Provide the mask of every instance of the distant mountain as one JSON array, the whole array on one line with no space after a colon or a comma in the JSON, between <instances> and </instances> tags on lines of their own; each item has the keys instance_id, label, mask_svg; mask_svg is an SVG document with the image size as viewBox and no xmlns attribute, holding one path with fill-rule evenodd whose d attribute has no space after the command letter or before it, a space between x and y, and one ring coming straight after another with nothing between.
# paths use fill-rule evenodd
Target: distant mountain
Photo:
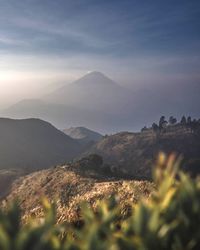
<instances>
[{"instance_id":1,"label":"distant mountain","mask_svg":"<svg viewBox=\"0 0 200 250\"><path fill-rule=\"evenodd\" d=\"M180 115L184 113L188 116L200 116L199 108L200 102L199 94L200 88L199 82L183 83L177 83L171 82L164 84L154 84L150 83L145 85L138 86L138 84L133 82L132 86L132 90L126 88L112 80L100 72L92 72L73 82L65 84L39 100L24 100L19 102L5 110L0 112L0 116L15 118L24 118L35 117L49 121L57 127L63 129L71 126L76 127L82 125L85 127L91 127L102 133L111 133L119 131L132 131L137 130L146 124L150 124L159 119L163 113L168 117L172 115L180 119Z\"/></svg>"},{"instance_id":2,"label":"distant mountain","mask_svg":"<svg viewBox=\"0 0 200 250\"><path fill-rule=\"evenodd\" d=\"M84 76L80 79L72 83L63 86L40 100L36 99L29 99L23 100L8 108L0 113L1 116L5 117L18 118L22 119L32 117L43 119L49 121L59 128L63 128L66 126L75 126L82 124L86 127L93 127L100 131L104 132L105 127L107 131L123 126L123 124L127 122L127 118L130 117L130 107L132 108L130 101L132 102L133 97L133 93L129 90L119 85L100 72L93 72Z\"/></svg>"},{"instance_id":3,"label":"distant mountain","mask_svg":"<svg viewBox=\"0 0 200 250\"><path fill-rule=\"evenodd\" d=\"M54 127L50 123L37 119L15 120L10 119L0 118L0 169L13 168L20 168L31 169L31 170L49 167L53 165L63 163L67 161L72 159L80 153L81 147L76 141Z\"/></svg>"},{"instance_id":4,"label":"distant mountain","mask_svg":"<svg viewBox=\"0 0 200 250\"><path fill-rule=\"evenodd\" d=\"M94 110L101 111L105 112L105 110L109 113L115 113L123 110L128 105L130 100L133 96L131 94L129 90L119 85L109 78L100 72L95 71L87 74L78 80L70 84L68 84L58 89L51 94L45 97L45 100L52 103L68 105L75 107L79 107L83 108L87 110Z\"/></svg>"},{"instance_id":5,"label":"distant mountain","mask_svg":"<svg viewBox=\"0 0 200 250\"><path fill-rule=\"evenodd\" d=\"M16 119L24 119L28 118L33 117L49 121L57 127L62 129L66 127L66 125L70 127L71 126L82 124L87 127L96 127L99 131L103 130L106 126L111 129L117 123L116 116L108 113L106 111L101 113L94 110L87 110L80 107L76 107L53 103L49 103L46 101L34 99L27 99L21 101L1 112L0 115L3 117L8 117Z\"/></svg>"},{"instance_id":6,"label":"distant mountain","mask_svg":"<svg viewBox=\"0 0 200 250\"><path fill-rule=\"evenodd\" d=\"M83 143L92 143L100 141L100 140L102 137L102 135L101 134L84 127L73 127L63 130L63 132L72 138L77 140Z\"/></svg>"},{"instance_id":7,"label":"distant mountain","mask_svg":"<svg viewBox=\"0 0 200 250\"><path fill-rule=\"evenodd\" d=\"M183 156L184 158L183 167L188 171L194 174L200 173L200 123L195 129L195 131L189 127L178 125L167 127L165 131L155 132L151 129L145 131L140 133L121 132L110 136L105 136L102 140L97 143L87 152L83 155L97 154L103 157L105 162L114 167L120 171L122 170L134 176L143 177L150 177L152 168L159 152L162 151L168 154L175 153Z\"/></svg>"}]
</instances>

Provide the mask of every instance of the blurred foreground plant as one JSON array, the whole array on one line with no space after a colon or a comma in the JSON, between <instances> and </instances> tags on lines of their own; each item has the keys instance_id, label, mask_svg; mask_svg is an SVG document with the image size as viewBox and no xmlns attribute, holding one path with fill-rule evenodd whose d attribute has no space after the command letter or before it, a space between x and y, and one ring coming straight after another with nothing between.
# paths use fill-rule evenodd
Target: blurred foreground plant
<instances>
[{"instance_id":1,"label":"blurred foreground plant","mask_svg":"<svg viewBox=\"0 0 200 250\"><path fill-rule=\"evenodd\" d=\"M133 204L133 214L128 218L123 221L120 212L120 207L116 198L112 197L106 201L100 202L95 213L86 203L82 207L82 220L79 227L67 224L63 225L55 225L56 221L55 207L49 204L45 199L43 203L45 213L45 217L43 221L39 223L37 219L33 219L27 224L22 226L20 220L20 212L19 207L15 204L6 212L0 210L0 250L60 250L69 249L73 250L86 249L96 250L107 249L115 250L122 249L154 250L158 249L165 250L200 250L200 183L199 179L192 179L187 175L179 170L180 160L181 159L172 154L168 159L164 154L160 154L153 175L156 186L156 190L152 195L148 201L142 200L136 205Z\"/></svg>"}]
</instances>

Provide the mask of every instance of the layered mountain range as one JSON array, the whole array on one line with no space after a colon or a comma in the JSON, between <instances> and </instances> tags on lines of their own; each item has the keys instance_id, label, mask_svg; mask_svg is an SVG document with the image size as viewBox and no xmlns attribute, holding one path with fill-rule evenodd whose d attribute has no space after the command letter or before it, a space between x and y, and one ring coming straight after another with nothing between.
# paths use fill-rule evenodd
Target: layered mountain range
<instances>
[{"instance_id":1,"label":"layered mountain range","mask_svg":"<svg viewBox=\"0 0 200 250\"><path fill-rule=\"evenodd\" d=\"M98 133L82 127L65 129L65 133L59 130L47 122L37 119L14 120L12 119L0 118L0 169L26 169L29 171L46 168L55 165L61 164L93 154L96 154L102 157L104 162L109 169L113 167L117 168L117 171L135 176L142 176L149 177L151 174L151 168L159 152L162 151L168 154L175 152L175 153L183 155L186 165L192 165L196 168L195 164L200 158L200 125L199 121L189 124L183 124L179 123L175 125L168 125L165 129L155 130L150 128L138 133L123 132L108 136L102 136ZM193 169L195 173L200 171L197 169Z\"/></svg>"},{"instance_id":2,"label":"layered mountain range","mask_svg":"<svg viewBox=\"0 0 200 250\"><path fill-rule=\"evenodd\" d=\"M119 84L109 78L100 72L95 71L87 74L76 81L69 84L63 84L62 88L59 84L51 93L41 97L40 99L25 99L0 112L0 116L15 118L25 118L34 117L46 120L50 122L60 129L68 127L73 127L82 126L94 129L103 133L112 133L118 131L130 131L137 130L146 124L150 124L157 119L163 114L167 116L173 115L178 117L182 114L197 116L200 115L198 107L199 105L199 83L186 84L179 84L169 83L165 85L159 85L155 86L151 84L135 88L129 89L123 86L123 83Z\"/></svg>"},{"instance_id":3,"label":"layered mountain range","mask_svg":"<svg viewBox=\"0 0 200 250\"><path fill-rule=\"evenodd\" d=\"M65 85L52 92L52 93L42 97L41 99L25 99L13 105L2 112L2 115L14 118L22 118L35 117L49 121L58 127L63 128L73 126L78 126L82 125L85 127L92 127L96 130L103 131L106 126L111 131L113 127L120 122L122 124L127 120L121 117L127 117L130 111L131 103L133 99L133 93L129 90L119 85L100 72L93 72L84 76L80 79L70 84Z\"/></svg>"},{"instance_id":4,"label":"layered mountain range","mask_svg":"<svg viewBox=\"0 0 200 250\"><path fill-rule=\"evenodd\" d=\"M29 209L29 203L36 207L39 198L38 194L47 194L49 198L58 195L66 201L68 197L68 189L74 191L69 200L73 206L73 197L80 196L95 198L101 196L101 192L96 196L97 189L101 189L105 196L110 195L109 186L120 189L125 184L121 183L120 178L150 178L152 167L159 152L162 151L168 154L175 152L184 156L183 168L196 175L200 173L200 126L199 121L190 121L186 124L177 123L166 127L155 130L152 127L141 132L134 133L130 132L122 132L104 136L94 131L99 131L103 134L115 131L132 131L158 119L163 112L167 117L173 110L173 114L187 114L192 111L199 117L198 100L198 85L185 92L186 86L179 87L172 84L157 91L149 88L132 91L118 84L99 72L93 72L72 83L58 88L51 93L39 99L24 99L0 113L1 116L14 118L16 119L0 118L0 197L6 196L11 188L10 200L18 195L24 196L25 208ZM24 174L51 167L56 165L56 167L19 178ZM185 105L193 95L195 106ZM90 167L90 159L100 159L96 162ZM128 188L124 188L123 195L127 192ZM50 194L48 191L50 186L52 187ZM17 179L13 187L12 182ZM88 185L88 181L92 183L92 186ZM188 96L181 95L187 92ZM195 124L195 129L190 125ZM92 194L91 189L94 191L95 195ZM41 193L36 190L43 190ZM191 90L196 93L191 94ZM36 201L31 204L31 200ZM30 187L31 192L27 191ZM143 186L143 182L139 183ZM102 183L99 182L99 177Z\"/></svg>"},{"instance_id":5,"label":"layered mountain range","mask_svg":"<svg viewBox=\"0 0 200 250\"><path fill-rule=\"evenodd\" d=\"M200 159L200 125L197 120L194 127L189 124L181 124L171 125L156 131L150 128L138 133L123 132L108 136L108 135L102 137L97 133L84 128L71 128L67 130L68 135L57 129L49 123L41 120L36 119L16 120L0 118L0 199L5 198L4 203L20 197L20 203L24 211L24 217L36 212L36 216L43 214L39 203L41 196L45 195L51 200L59 196L59 212L60 220L69 220L71 215L74 219L77 215L75 211L72 216L71 211L84 200L92 202L96 199L101 199L113 194L117 190L121 197L122 202L126 203L127 198L132 199L139 190L140 195L150 193L153 187L151 183L141 179L150 179L153 166L159 152L162 151L168 154L173 153L180 154L184 157L183 164L183 168L195 175L200 173L199 167ZM91 144L80 143L80 140L91 136L97 140ZM62 213L67 206L68 211L66 217L62 217ZM45 168L49 168L46 170L40 170Z\"/></svg>"}]
</instances>

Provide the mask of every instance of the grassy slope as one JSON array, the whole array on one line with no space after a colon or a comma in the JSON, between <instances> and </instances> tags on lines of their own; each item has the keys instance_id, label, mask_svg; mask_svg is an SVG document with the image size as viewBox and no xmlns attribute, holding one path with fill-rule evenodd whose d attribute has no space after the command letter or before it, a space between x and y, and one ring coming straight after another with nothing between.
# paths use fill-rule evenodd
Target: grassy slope
<instances>
[{"instance_id":1,"label":"grassy slope","mask_svg":"<svg viewBox=\"0 0 200 250\"><path fill-rule=\"evenodd\" d=\"M79 206L82 201L87 201L95 208L97 201L108 197L113 194L117 194L119 197L119 202L122 203L124 210L129 209L129 203L138 201L138 199L142 196L148 197L153 188L153 184L147 181L121 180L113 178L107 178L91 172L83 176L79 171L75 171L69 166L62 167L58 167L36 172L21 178L14 182L10 194L6 197L7 203L18 197L23 210L24 220L31 215L35 215L38 217L42 217L42 210L40 205L41 197L47 197L50 201L56 200L58 209L58 221L76 221L79 217ZM7 204L4 200L3 205Z\"/></svg>"},{"instance_id":2,"label":"grassy slope","mask_svg":"<svg viewBox=\"0 0 200 250\"><path fill-rule=\"evenodd\" d=\"M168 128L166 132L159 133L155 133L150 130L146 132L139 133L135 133L123 132L109 136L104 138L90 149L85 155L92 153L96 153L103 156L104 160L109 163L117 166L136 176L151 176L151 168L160 150L168 154L175 152L184 156L185 162L184 166L188 165L187 163L192 159L200 159L200 125L199 130L195 133L188 129L177 125L173 127Z\"/></svg>"}]
</instances>

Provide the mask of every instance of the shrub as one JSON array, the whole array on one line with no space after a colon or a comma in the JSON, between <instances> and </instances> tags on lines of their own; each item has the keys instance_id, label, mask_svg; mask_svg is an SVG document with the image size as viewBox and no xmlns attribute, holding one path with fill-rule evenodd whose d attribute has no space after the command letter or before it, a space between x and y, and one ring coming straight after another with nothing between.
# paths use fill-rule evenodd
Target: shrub
<instances>
[{"instance_id":1,"label":"shrub","mask_svg":"<svg viewBox=\"0 0 200 250\"><path fill-rule=\"evenodd\" d=\"M153 175L156 186L156 191L152 195L148 201L142 200L131 208L133 211L128 218L124 219L116 197L112 197L107 200L100 203L94 212L87 203L82 206L82 221L74 225L55 225L55 208L46 201L44 201L45 218L43 222L38 222L35 218L26 225L21 226L20 221L20 212L19 208L15 203L7 212L3 211L0 212L0 250L30 250L34 249L41 250L62 250L66 249L75 250L84 249L99 250L105 249L118 250L122 249L153 250L159 249L164 250L193 250L200 250L200 183L199 179L192 179L187 175L177 169L181 160L172 155L167 159L165 155L161 154Z\"/></svg>"},{"instance_id":2,"label":"shrub","mask_svg":"<svg viewBox=\"0 0 200 250\"><path fill-rule=\"evenodd\" d=\"M78 167L89 169L97 169L101 167L103 163L103 159L100 155L96 154L91 154L81 159L76 163Z\"/></svg>"}]
</instances>

